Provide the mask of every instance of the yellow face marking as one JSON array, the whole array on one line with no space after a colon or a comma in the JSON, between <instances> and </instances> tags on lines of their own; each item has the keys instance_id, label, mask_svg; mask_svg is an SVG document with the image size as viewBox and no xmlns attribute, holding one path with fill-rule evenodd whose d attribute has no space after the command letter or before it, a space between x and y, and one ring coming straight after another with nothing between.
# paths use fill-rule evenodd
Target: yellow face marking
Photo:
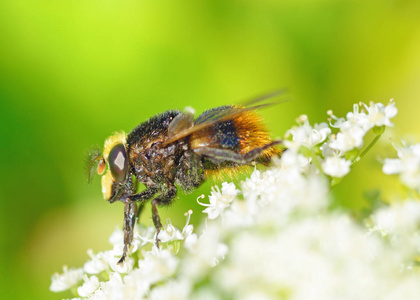
<instances>
[{"instance_id":1,"label":"yellow face marking","mask_svg":"<svg viewBox=\"0 0 420 300\"><path fill-rule=\"evenodd\" d=\"M105 200L110 200L110 199L112 195L112 186L115 181L110 171L108 170L102 177L101 183L103 196Z\"/></svg>"}]
</instances>

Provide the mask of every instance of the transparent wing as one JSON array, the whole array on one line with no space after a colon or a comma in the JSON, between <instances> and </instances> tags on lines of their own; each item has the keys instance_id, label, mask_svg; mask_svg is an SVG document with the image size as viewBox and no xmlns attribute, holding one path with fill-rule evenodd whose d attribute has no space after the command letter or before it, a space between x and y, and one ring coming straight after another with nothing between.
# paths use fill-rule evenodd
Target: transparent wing
<instances>
[{"instance_id":1,"label":"transparent wing","mask_svg":"<svg viewBox=\"0 0 420 300\"><path fill-rule=\"evenodd\" d=\"M193 114L189 113L179 113L171 122L168 128L168 136L175 136L180 133L191 128L194 124L194 118Z\"/></svg>"},{"instance_id":2,"label":"transparent wing","mask_svg":"<svg viewBox=\"0 0 420 300\"><path fill-rule=\"evenodd\" d=\"M204 129L217 123L227 121L245 112L271 106L281 102L273 102L253 105L264 101L268 99L272 99L285 93L284 89L266 94L257 98L247 101L243 105L235 106L222 106L204 113L197 118L191 126L191 119L188 114L183 114L178 118L176 117L170 124L168 132L168 139L162 144L165 146L178 140L186 137L194 133Z\"/></svg>"},{"instance_id":3,"label":"transparent wing","mask_svg":"<svg viewBox=\"0 0 420 300\"><path fill-rule=\"evenodd\" d=\"M287 89L280 89L282 90L277 90L270 93L264 94L260 96L252 98L242 104L242 106L247 107L252 105L258 103L262 102L268 99L273 99L278 97L283 96L287 94ZM283 101L278 100L274 103L277 104L288 101L288 99L283 99Z\"/></svg>"}]
</instances>

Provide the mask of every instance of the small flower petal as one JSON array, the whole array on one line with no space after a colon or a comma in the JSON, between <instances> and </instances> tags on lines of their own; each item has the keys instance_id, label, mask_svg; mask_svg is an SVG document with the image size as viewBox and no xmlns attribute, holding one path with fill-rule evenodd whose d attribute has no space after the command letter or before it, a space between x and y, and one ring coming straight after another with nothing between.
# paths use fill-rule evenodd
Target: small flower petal
<instances>
[{"instance_id":1,"label":"small flower petal","mask_svg":"<svg viewBox=\"0 0 420 300\"><path fill-rule=\"evenodd\" d=\"M67 290L74 286L75 285L80 281L82 280L83 274L83 270L82 268L74 269L75 268L70 269L69 270L67 266L63 266L63 273L61 274L55 273L52 277L52 282L50 286L50 290L54 292L58 292Z\"/></svg>"},{"instance_id":2,"label":"small flower petal","mask_svg":"<svg viewBox=\"0 0 420 300\"><path fill-rule=\"evenodd\" d=\"M88 297L94 293L99 287L99 282L98 277L94 276L87 277L89 276L86 275L83 277L84 281L84 282L82 286L78 287L77 291L80 296L83 297Z\"/></svg>"},{"instance_id":3,"label":"small flower petal","mask_svg":"<svg viewBox=\"0 0 420 300\"><path fill-rule=\"evenodd\" d=\"M338 156L334 156L330 157L327 157L325 160L322 164L322 168L325 174L329 175L330 176L340 178L344 176L350 172L350 170L351 162L343 158L337 157Z\"/></svg>"}]
</instances>

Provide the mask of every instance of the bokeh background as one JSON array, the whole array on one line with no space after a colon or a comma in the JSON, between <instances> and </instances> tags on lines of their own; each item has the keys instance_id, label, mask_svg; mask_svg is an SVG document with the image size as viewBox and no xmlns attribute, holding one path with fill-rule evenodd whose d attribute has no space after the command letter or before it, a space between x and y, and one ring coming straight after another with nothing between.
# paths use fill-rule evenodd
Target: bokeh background
<instances>
[{"instance_id":1,"label":"bokeh background","mask_svg":"<svg viewBox=\"0 0 420 300\"><path fill-rule=\"evenodd\" d=\"M96 251L109 249L108 238L115 227L122 225L123 207L121 203L109 204L103 200L98 177L92 185L87 185L83 165L86 151L93 145L102 145L105 138L116 130L128 131L149 117L165 110L193 106L198 113L215 106L239 102L278 88L288 88L287 102L261 112L274 137L281 137L300 114L306 113L312 122L326 121L326 110L331 109L339 116L352 109L352 103L374 101L387 102L394 97L399 109L395 132L397 136L416 135L420 128L418 117L420 109L420 1L360 0L237 1L227 0L190 1L130 0L79 0L67 1L35 0L3 0L0 4L0 203L1 266L0 291L2 299L58 299L70 295L49 293L50 276L64 265L79 267L88 259L86 251L89 247ZM382 149L370 153L334 191L339 206L356 211L363 207L364 195L378 189L386 191L392 186L380 171L380 157L385 155ZM197 196L210 193L212 180L190 195L181 195L170 209L161 209L163 221L169 216L178 227L185 223L184 211L194 209L193 221L197 222L203 217L196 203ZM146 224L150 223L150 214L145 214L141 221Z\"/></svg>"}]
</instances>

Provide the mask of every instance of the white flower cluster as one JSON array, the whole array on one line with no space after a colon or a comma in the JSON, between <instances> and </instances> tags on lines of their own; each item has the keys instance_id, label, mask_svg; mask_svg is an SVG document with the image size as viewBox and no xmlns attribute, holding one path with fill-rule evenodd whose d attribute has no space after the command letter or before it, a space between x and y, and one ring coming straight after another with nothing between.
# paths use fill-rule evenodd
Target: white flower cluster
<instances>
[{"instance_id":1,"label":"white flower cluster","mask_svg":"<svg viewBox=\"0 0 420 300\"><path fill-rule=\"evenodd\" d=\"M192 227L189 223L189 217L192 212L187 212L188 220L182 232L169 223L165 226L165 230L160 233L161 242L169 248L157 248L154 243L155 228L137 226L131 249L131 256L137 254L143 257L135 263L134 257L127 257L123 264L117 263L123 252L123 233L122 229L116 229L109 239L114 249L94 254L92 250L87 251L91 259L85 263L83 268L70 270L66 266L62 275L53 274L50 290L56 292L71 289L78 285L77 292L79 297L90 299L141 299L149 294L151 287L155 284L169 279L175 274L179 261L173 248L173 243L178 240L185 240L184 246L188 245L187 240L193 238ZM149 250L138 253L145 248L149 248Z\"/></svg>"},{"instance_id":2,"label":"white flower cluster","mask_svg":"<svg viewBox=\"0 0 420 300\"><path fill-rule=\"evenodd\" d=\"M351 165L359 159L359 151L364 145L364 138L367 132L374 128L381 134L385 126L393 126L393 123L389 120L397 115L397 109L394 102L391 100L387 107L380 103L375 103L371 102L369 106L363 103L353 105L353 112L349 112L345 118L338 118L330 111L327 113L331 116L330 124L325 123L317 124L313 127L309 124L307 116L303 115L297 119L299 126L294 127L286 133L293 138L290 140L285 140L285 148L299 150L303 147L311 149L315 154L320 154L315 158L320 160L322 171L327 175L337 178L341 178L350 172ZM332 130L338 130L337 134L332 134Z\"/></svg>"},{"instance_id":3,"label":"white flower cluster","mask_svg":"<svg viewBox=\"0 0 420 300\"><path fill-rule=\"evenodd\" d=\"M223 183L221 188L215 187L208 198L208 204L198 202L207 208L202 211L208 216L196 231L189 221L191 210L186 215L188 220L182 231L168 222L159 236L161 241L159 249L154 246L155 228L137 226L130 255L122 266L115 264L122 253L122 230L115 230L110 239L114 249L95 254L88 250L90 260L80 269L65 269L62 275L53 275L50 289L55 292L70 289L74 291L78 299L212 299L281 299L290 300L313 299L361 299L408 300L420 298L420 273L415 264L420 252L420 202L408 201L377 210L369 217L371 227L367 228L344 211L331 211L329 195L331 183L315 163L316 158L327 164L326 157L342 158L330 145L335 139L331 137L331 130L325 123L311 128L306 118L300 127L290 130L293 140L288 143L292 146L264 172L257 170L238 187L231 183ZM364 116L370 121L369 126L360 121L357 126L364 124L364 130L370 126L389 125L389 113L380 117L381 106L374 105L366 108L378 107L376 112L368 111ZM309 156L299 150L302 145L315 152L322 144L337 154ZM336 123L353 122L355 111Z\"/></svg>"},{"instance_id":4,"label":"white flower cluster","mask_svg":"<svg viewBox=\"0 0 420 300\"><path fill-rule=\"evenodd\" d=\"M349 112L345 118L337 118L330 111L331 118L336 121L333 126L339 128L340 132L336 136L335 140L331 141L330 145L330 149L346 152L356 148L363 146L363 137L371 128L385 126L392 127L393 123L389 120L397 115L397 109L395 106L395 102L392 101L386 106L380 103L375 103L371 102L369 106L365 104L354 104L353 112ZM365 110L360 111L360 107L364 108Z\"/></svg>"},{"instance_id":5,"label":"white flower cluster","mask_svg":"<svg viewBox=\"0 0 420 300\"><path fill-rule=\"evenodd\" d=\"M58 292L69 289L70 288L74 286L82 280L83 274L83 270L82 268L76 269L71 269L69 270L67 266L63 266L63 272L64 273L60 274L57 273L52 276L52 283L50 287L50 290L54 292Z\"/></svg>"}]
</instances>

